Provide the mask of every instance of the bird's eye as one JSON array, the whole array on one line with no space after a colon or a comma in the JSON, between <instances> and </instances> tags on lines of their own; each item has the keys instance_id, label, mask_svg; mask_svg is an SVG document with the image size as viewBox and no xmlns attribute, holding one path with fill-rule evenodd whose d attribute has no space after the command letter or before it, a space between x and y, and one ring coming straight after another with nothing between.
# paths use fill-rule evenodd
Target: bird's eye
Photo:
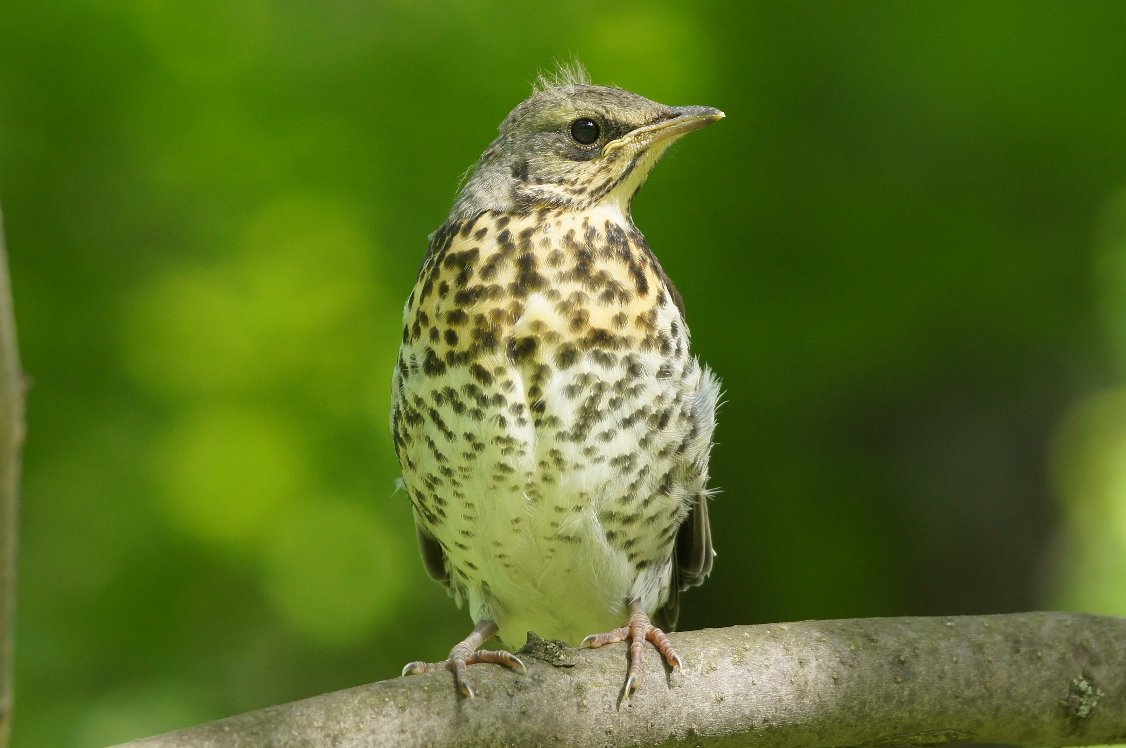
<instances>
[{"instance_id":1,"label":"bird's eye","mask_svg":"<svg viewBox=\"0 0 1126 748\"><path fill-rule=\"evenodd\" d=\"M583 117L573 121L570 126L570 136L578 143L584 145L590 145L597 141L601 133L601 129L598 123L590 118Z\"/></svg>"}]
</instances>

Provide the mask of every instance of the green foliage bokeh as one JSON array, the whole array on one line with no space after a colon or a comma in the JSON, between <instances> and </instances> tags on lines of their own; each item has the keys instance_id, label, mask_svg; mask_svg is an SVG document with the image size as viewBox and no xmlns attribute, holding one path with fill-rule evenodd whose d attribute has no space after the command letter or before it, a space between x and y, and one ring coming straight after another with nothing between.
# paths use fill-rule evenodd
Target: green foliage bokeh
<instances>
[{"instance_id":1,"label":"green foliage bokeh","mask_svg":"<svg viewBox=\"0 0 1126 748\"><path fill-rule=\"evenodd\" d=\"M635 203L635 218L685 297L697 351L725 380L715 464L717 571L706 586L683 597L682 627L800 618L996 612L1052 606L1126 615L1126 57L1126 6L1112 2L796 3L729 6L655 1L637 9L599 3L201 3L0 1L0 185L24 364L30 379L18 617L16 745L102 745L394 675L408 659L438 659L471 625L422 571L386 425L401 310L431 232L444 218L461 178L539 71L579 57L597 81L621 85L667 103L718 105L729 117L673 149Z\"/></svg>"}]
</instances>

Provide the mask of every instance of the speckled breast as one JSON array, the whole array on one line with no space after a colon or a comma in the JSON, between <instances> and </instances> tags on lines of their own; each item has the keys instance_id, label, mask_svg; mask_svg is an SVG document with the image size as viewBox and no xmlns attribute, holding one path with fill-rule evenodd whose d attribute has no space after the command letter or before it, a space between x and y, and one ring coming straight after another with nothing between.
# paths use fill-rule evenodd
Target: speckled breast
<instances>
[{"instance_id":1,"label":"speckled breast","mask_svg":"<svg viewBox=\"0 0 1126 748\"><path fill-rule=\"evenodd\" d=\"M668 595L671 544L691 498L703 489L703 478L690 468L699 450L706 452L712 434L702 434L693 407L702 369L690 353L679 300L641 235L621 211L610 207L580 214L546 210L519 217L485 214L472 221L448 224L436 233L405 312L403 342L395 373L392 430L416 519L443 546L455 596L468 600L475 619L516 620L544 635L570 639L619 621L627 597L640 597L654 607Z\"/></svg>"}]
</instances>

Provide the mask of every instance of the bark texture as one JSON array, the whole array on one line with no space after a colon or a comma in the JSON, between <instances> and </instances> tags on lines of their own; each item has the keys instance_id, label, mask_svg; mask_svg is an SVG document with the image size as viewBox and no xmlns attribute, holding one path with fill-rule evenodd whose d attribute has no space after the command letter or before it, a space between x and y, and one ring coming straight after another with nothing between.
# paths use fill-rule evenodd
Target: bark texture
<instances>
[{"instance_id":1,"label":"bark texture","mask_svg":"<svg viewBox=\"0 0 1126 748\"><path fill-rule=\"evenodd\" d=\"M632 700L620 701L628 657L625 645L564 653L565 664L551 664L526 655L527 675L492 666L472 666L479 697L470 701L457 696L451 673L441 672L389 680L257 711L127 744L136 748L169 748L173 746L637 746L873 746L954 744L972 741L1035 745L1086 745L1126 740L1126 619L1082 614L1040 612L991 616L861 619L769 624L677 633L671 636L687 667L671 676L654 650L646 652L646 671Z\"/></svg>"}]
</instances>

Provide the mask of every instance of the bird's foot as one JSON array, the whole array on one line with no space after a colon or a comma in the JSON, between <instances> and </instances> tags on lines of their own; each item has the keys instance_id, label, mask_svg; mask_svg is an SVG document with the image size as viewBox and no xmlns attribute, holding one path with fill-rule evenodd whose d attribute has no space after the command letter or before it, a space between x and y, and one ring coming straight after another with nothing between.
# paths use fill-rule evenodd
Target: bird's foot
<instances>
[{"instance_id":1,"label":"bird's foot","mask_svg":"<svg viewBox=\"0 0 1126 748\"><path fill-rule=\"evenodd\" d=\"M499 629L493 621L485 620L478 624L466 639L454 646L446 660L434 663L418 661L407 664L402 671L402 675L414 675L439 670L448 670L454 673L457 687L460 693L467 698L474 698L476 694L467 673L467 667L474 664L485 663L500 664L526 673L526 667L520 659L508 651L500 650L483 650L477 649L483 642L496 635Z\"/></svg>"},{"instance_id":2,"label":"bird's foot","mask_svg":"<svg viewBox=\"0 0 1126 748\"><path fill-rule=\"evenodd\" d=\"M596 648L609 644L629 640L630 644L630 663L623 694L627 699L636 687L641 675L644 645L646 641L652 642L672 669L682 667L683 663L664 631L653 625L649 617L637 602L632 602L630 615L625 626L604 633L587 636L581 643L581 647Z\"/></svg>"}]
</instances>

